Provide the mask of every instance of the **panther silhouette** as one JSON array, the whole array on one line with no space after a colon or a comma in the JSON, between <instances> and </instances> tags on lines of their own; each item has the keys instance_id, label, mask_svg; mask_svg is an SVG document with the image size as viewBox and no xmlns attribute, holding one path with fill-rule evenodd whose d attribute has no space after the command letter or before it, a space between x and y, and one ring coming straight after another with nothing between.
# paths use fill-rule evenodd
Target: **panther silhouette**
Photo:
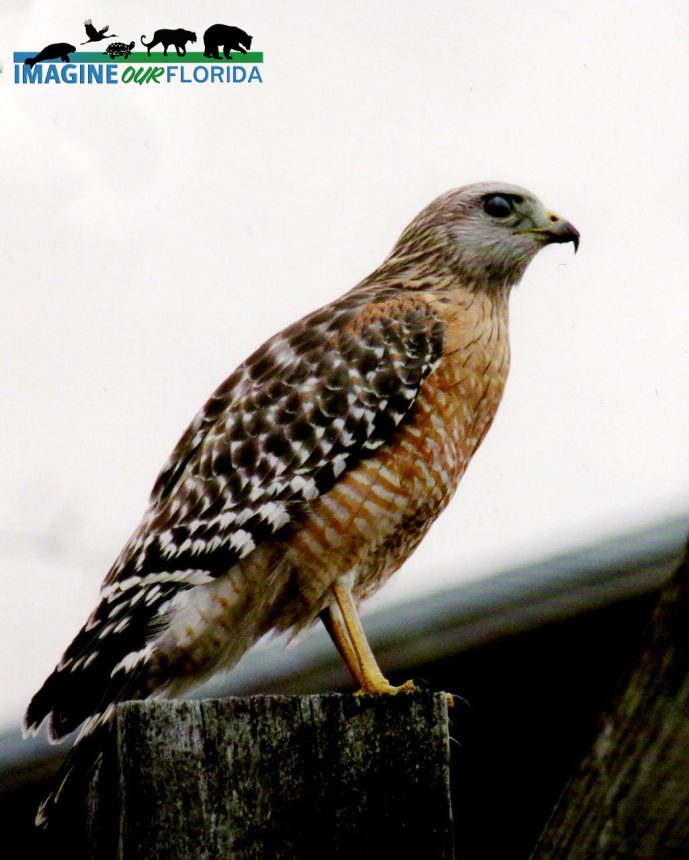
<instances>
[{"instance_id":1,"label":"panther silhouette","mask_svg":"<svg viewBox=\"0 0 689 860\"><path fill-rule=\"evenodd\" d=\"M214 24L204 32L204 56L220 59L219 50L222 44L224 48L223 53L226 59L231 59L230 50L237 50L244 54L251 48L252 37L239 28L222 24Z\"/></svg>"},{"instance_id":2,"label":"panther silhouette","mask_svg":"<svg viewBox=\"0 0 689 860\"><path fill-rule=\"evenodd\" d=\"M177 29L160 29L156 30L151 41L147 43L143 34L141 37L141 42L148 50L149 57L151 53L151 48L160 43L164 48L164 55L167 56L168 49L171 44L175 46L178 57L186 55L186 42L196 43L196 33L180 28Z\"/></svg>"}]
</instances>

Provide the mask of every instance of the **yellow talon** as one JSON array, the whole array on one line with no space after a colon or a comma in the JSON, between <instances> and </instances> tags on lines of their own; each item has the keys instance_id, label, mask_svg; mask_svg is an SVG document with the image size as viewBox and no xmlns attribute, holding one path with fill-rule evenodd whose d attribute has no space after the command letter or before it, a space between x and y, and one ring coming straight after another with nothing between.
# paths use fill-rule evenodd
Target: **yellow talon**
<instances>
[{"instance_id":1,"label":"yellow talon","mask_svg":"<svg viewBox=\"0 0 689 860\"><path fill-rule=\"evenodd\" d=\"M363 686L354 693L355 696L372 695L395 695L399 693L409 693L417 691L419 689L411 679L399 686L393 686L383 677L382 679L374 684L370 684L366 687Z\"/></svg>"}]
</instances>

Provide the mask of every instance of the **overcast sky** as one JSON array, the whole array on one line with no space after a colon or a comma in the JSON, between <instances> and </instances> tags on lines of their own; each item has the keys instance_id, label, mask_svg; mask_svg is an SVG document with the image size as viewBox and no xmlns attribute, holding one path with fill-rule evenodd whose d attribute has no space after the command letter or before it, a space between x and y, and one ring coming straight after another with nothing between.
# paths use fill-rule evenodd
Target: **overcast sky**
<instances>
[{"instance_id":1,"label":"overcast sky","mask_svg":"<svg viewBox=\"0 0 689 860\"><path fill-rule=\"evenodd\" d=\"M0 727L14 721L93 607L102 577L141 516L152 482L182 430L216 385L272 332L348 289L382 260L405 225L430 199L454 186L497 178L528 187L582 231L581 252L574 258L570 245L549 247L535 260L512 299L513 368L498 418L453 501L417 552L374 601L398 600L689 510L687 438L689 434L689 286L687 278L689 15L685 2L444 2L196 2L4 2L0 11L1 108L0 181L2 192L0 349L2 493L0 500ZM85 14L128 41L161 27L184 27L201 33L217 20L242 27L265 54L263 84L147 86L15 86L11 54L59 41L82 42Z\"/></svg>"}]
</instances>

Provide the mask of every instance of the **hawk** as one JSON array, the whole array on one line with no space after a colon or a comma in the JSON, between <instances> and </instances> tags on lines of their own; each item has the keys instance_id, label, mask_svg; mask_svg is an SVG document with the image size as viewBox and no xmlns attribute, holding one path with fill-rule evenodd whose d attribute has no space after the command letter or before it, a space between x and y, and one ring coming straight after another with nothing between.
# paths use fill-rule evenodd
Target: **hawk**
<instances>
[{"instance_id":1,"label":"hawk","mask_svg":"<svg viewBox=\"0 0 689 860\"><path fill-rule=\"evenodd\" d=\"M508 308L509 293L537 252L549 243L580 242L577 230L522 187L490 182L461 187L436 199L409 224L384 262L352 290L276 334L241 364L213 394L186 431L154 484L145 516L104 579L99 603L28 707L24 730L35 733L47 717L49 736L55 741L83 724L81 739L107 720L119 700L179 695L218 669L232 667L253 644L270 631L298 631L321 619L361 692L389 695L414 688L411 681L394 688L378 667L358 617L357 604L380 588L411 554L449 500L493 420L505 386L509 365Z\"/></svg>"}]
</instances>

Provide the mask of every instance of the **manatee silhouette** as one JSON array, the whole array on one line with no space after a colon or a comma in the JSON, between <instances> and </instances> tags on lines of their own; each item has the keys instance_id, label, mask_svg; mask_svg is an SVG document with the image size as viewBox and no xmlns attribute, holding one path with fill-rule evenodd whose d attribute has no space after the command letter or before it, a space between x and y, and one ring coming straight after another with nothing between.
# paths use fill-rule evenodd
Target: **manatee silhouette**
<instances>
[{"instance_id":1,"label":"manatee silhouette","mask_svg":"<svg viewBox=\"0 0 689 860\"><path fill-rule=\"evenodd\" d=\"M46 60L55 59L59 58L64 62L70 62L69 54L76 51L75 46L65 43L55 43L47 46L33 58L27 58L24 62L32 67L37 63Z\"/></svg>"}]
</instances>

